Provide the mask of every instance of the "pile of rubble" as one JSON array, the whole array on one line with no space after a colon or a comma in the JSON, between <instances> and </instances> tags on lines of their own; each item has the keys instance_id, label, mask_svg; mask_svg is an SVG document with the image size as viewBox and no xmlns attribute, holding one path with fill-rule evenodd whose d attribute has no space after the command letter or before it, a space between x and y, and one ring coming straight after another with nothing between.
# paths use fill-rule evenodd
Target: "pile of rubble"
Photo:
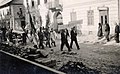
<instances>
[{"instance_id":1,"label":"pile of rubble","mask_svg":"<svg viewBox=\"0 0 120 74\"><path fill-rule=\"evenodd\" d=\"M51 67L55 65L56 65L56 60L52 59L49 59L48 56L49 52L47 52L44 50L37 49L33 47L33 48L18 47L17 47L13 45L6 44L0 43L0 47L1 49L0 50L13 54L17 56L19 56L26 59L39 63L47 66Z\"/></svg>"},{"instance_id":2,"label":"pile of rubble","mask_svg":"<svg viewBox=\"0 0 120 74\"><path fill-rule=\"evenodd\" d=\"M58 70L64 72L67 74L100 74L100 71L99 71L95 69L91 69L87 67L81 62L77 62L69 61L70 62L66 62L68 63L64 65Z\"/></svg>"},{"instance_id":3,"label":"pile of rubble","mask_svg":"<svg viewBox=\"0 0 120 74\"><path fill-rule=\"evenodd\" d=\"M68 53L69 52L63 52L58 55L57 53L53 53L53 50L52 50L49 52L47 52L44 50L37 49L33 47L33 48L17 47L12 45L11 47L9 44L0 44L0 48L1 48L0 50L5 51L12 54L19 56L26 59L31 60L37 63L42 64L49 67L53 68L66 73L69 74L97 74L101 73L99 71L95 69L91 69L87 67L81 62L74 62L72 61L66 62L66 64L62 62L65 62L65 59L72 58L72 56L77 55L77 54L76 52L72 52ZM64 57L64 58L60 59L60 57ZM67 56L65 57L63 56Z\"/></svg>"}]
</instances>

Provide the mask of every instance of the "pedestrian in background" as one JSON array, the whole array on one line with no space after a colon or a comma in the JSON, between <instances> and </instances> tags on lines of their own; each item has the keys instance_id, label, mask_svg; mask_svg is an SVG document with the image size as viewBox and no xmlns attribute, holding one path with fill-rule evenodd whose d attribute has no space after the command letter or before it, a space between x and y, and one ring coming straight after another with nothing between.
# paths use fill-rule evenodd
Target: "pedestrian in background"
<instances>
[{"instance_id":1,"label":"pedestrian in background","mask_svg":"<svg viewBox=\"0 0 120 74\"><path fill-rule=\"evenodd\" d=\"M106 23L105 26L105 35L107 42L110 41L109 37L110 31L110 27L108 23Z\"/></svg>"},{"instance_id":2,"label":"pedestrian in background","mask_svg":"<svg viewBox=\"0 0 120 74\"><path fill-rule=\"evenodd\" d=\"M42 31L42 27L41 26L39 31L38 31L39 43L39 48L43 47L41 48L44 49L43 41L44 35Z\"/></svg>"},{"instance_id":3,"label":"pedestrian in background","mask_svg":"<svg viewBox=\"0 0 120 74\"><path fill-rule=\"evenodd\" d=\"M54 45L56 48L56 41L55 43L57 36L56 32L52 29L54 28L51 28L50 34L51 40L51 45L55 44Z\"/></svg>"},{"instance_id":4,"label":"pedestrian in background","mask_svg":"<svg viewBox=\"0 0 120 74\"><path fill-rule=\"evenodd\" d=\"M28 30L25 30L23 34L22 33L23 45L26 45L27 41L27 38Z\"/></svg>"},{"instance_id":5,"label":"pedestrian in background","mask_svg":"<svg viewBox=\"0 0 120 74\"><path fill-rule=\"evenodd\" d=\"M44 34L46 38L46 48L49 44L49 48L51 48L50 39L50 33L49 28L46 28L46 32L45 30Z\"/></svg>"},{"instance_id":6,"label":"pedestrian in background","mask_svg":"<svg viewBox=\"0 0 120 74\"><path fill-rule=\"evenodd\" d=\"M63 48L65 44L68 49L68 51L72 51L70 49L70 47L67 39L68 35L66 30L65 32L64 28L61 33L61 51L63 51Z\"/></svg>"},{"instance_id":7,"label":"pedestrian in background","mask_svg":"<svg viewBox=\"0 0 120 74\"><path fill-rule=\"evenodd\" d=\"M73 42L75 42L76 45L78 50L80 49L78 44L77 37L77 32L76 27L73 27L71 31L71 39L70 48L72 49Z\"/></svg>"},{"instance_id":8,"label":"pedestrian in background","mask_svg":"<svg viewBox=\"0 0 120 74\"><path fill-rule=\"evenodd\" d=\"M7 31L6 26L3 26L1 29L2 33L2 37L3 41L7 41L6 34L6 29Z\"/></svg>"},{"instance_id":9,"label":"pedestrian in background","mask_svg":"<svg viewBox=\"0 0 120 74\"><path fill-rule=\"evenodd\" d=\"M97 35L98 37L102 37L103 35L102 28L102 24L101 23L97 24L100 25L98 27L98 31Z\"/></svg>"},{"instance_id":10,"label":"pedestrian in background","mask_svg":"<svg viewBox=\"0 0 120 74\"><path fill-rule=\"evenodd\" d=\"M8 34L8 38L10 42L13 42L13 32L12 34L13 29L10 28Z\"/></svg>"},{"instance_id":11,"label":"pedestrian in background","mask_svg":"<svg viewBox=\"0 0 120 74\"><path fill-rule=\"evenodd\" d=\"M119 26L116 22L115 24L116 25L115 28L115 39L116 43L119 43Z\"/></svg>"}]
</instances>

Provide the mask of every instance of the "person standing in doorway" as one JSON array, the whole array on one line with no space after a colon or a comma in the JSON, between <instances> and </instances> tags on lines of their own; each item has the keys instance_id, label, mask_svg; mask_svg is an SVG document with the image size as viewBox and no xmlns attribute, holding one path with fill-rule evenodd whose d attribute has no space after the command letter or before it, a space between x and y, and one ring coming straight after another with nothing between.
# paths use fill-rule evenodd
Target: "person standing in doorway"
<instances>
[{"instance_id":1,"label":"person standing in doorway","mask_svg":"<svg viewBox=\"0 0 120 74\"><path fill-rule=\"evenodd\" d=\"M115 28L115 39L116 43L119 43L119 26L116 22L115 24L116 25Z\"/></svg>"},{"instance_id":2,"label":"person standing in doorway","mask_svg":"<svg viewBox=\"0 0 120 74\"><path fill-rule=\"evenodd\" d=\"M98 37L102 37L103 35L102 29L102 25L103 24L99 23L98 30L98 34L97 35Z\"/></svg>"},{"instance_id":3,"label":"person standing in doorway","mask_svg":"<svg viewBox=\"0 0 120 74\"><path fill-rule=\"evenodd\" d=\"M73 27L71 31L71 39L70 48L72 49L73 42L75 42L76 45L78 50L80 49L78 44L77 37L77 32L76 27Z\"/></svg>"},{"instance_id":4,"label":"person standing in doorway","mask_svg":"<svg viewBox=\"0 0 120 74\"><path fill-rule=\"evenodd\" d=\"M106 34L105 35L107 42L110 41L109 37L110 31L110 27L108 23L106 23L105 26L105 32Z\"/></svg>"},{"instance_id":5,"label":"person standing in doorway","mask_svg":"<svg viewBox=\"0 0 120 74\"><path fill-rule=\"evenodd\" d=\"M63 48L65 44L66 46L67 47L69 52L71 51L70 48L67 38L68 36L67 32L63 29L61 33L61 51L63 51Z\"/></svg>"}]
</instances>

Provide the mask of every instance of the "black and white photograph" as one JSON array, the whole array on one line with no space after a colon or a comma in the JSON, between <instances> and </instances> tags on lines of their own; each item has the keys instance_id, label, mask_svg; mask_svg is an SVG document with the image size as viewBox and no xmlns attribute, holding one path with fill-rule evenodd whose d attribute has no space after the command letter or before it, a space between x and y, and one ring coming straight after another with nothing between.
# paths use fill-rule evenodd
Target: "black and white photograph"
<instances>
[{"instance_id":1,"label":"black and white photograph","mask_svg":"<svg viewBox=\"0 0 120 74\"><path fill-rule=\"evenodd\" d=\"M0 0L0 74L120 74L120 35L120 0Z\"/></svg>"}]
</instances>

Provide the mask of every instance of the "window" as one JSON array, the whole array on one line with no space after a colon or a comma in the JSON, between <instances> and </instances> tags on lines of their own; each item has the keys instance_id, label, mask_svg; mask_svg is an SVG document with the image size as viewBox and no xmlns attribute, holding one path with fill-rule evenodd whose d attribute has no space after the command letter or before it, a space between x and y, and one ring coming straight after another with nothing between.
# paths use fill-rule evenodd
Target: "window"
<instances>
[{"instance_id":1,"label":"window","mask_svg":"<svg viewBox=\"0 0 120 74\"><path fill-rule=\"evenodd\" d=\"M47 3L47 0L44 0L44 3Z\"/></svg>"},{"instance_id":2,"label":"window","mask_svg":"<svg viewBox=\"0 0 120 74\"><path fill-rule=\"evenodd\" d=\"M34 7L34 1L32 0L32 7Z\"/></svg>"},{"instance_id":3,"label":"window","mask_svg":"<svg viewBox=\"0 0 120 74\"><path fill-rule=\"evenodd\" d=\"M108 23L107 19L107 15L105 15L105 24Z\"/></svg>"},{"instance_id":4,"label":"window","mask_svg":"<svg viewBox=\"0 0 120 74\"><path fill-rule=\"evenodd\" d=\"M101 24L103 24L103 16L101 16Z\"/></svg>"},{"instance_id":5,"label":"window","mask_svg":"<svg viewBox=\"0 0 120 74\"><path fill-rule=\"evenodd\" d=\"M94 11L93 10L89 10L87 13L88 23L88 25L94 25Z\"/></svg>"},{"instance_id":6,"label":"window","mask_svg":"<svg viewBox=\"0 0 120 74\"><path fill-rule=\"evenodd\" d=\"M71 21L76 21L77 19L76 12L72 12L70 13Z\"/></svg>"},{"instance_id":7,"label":"window","mask_svg":"<svg viewBox=\"0 0 120 74\"><path fill-rule=\"evenodd\" d=\"M39 6L40 4L40 0L37 0L38 4Z\"/></svg>"}]
</instances>

